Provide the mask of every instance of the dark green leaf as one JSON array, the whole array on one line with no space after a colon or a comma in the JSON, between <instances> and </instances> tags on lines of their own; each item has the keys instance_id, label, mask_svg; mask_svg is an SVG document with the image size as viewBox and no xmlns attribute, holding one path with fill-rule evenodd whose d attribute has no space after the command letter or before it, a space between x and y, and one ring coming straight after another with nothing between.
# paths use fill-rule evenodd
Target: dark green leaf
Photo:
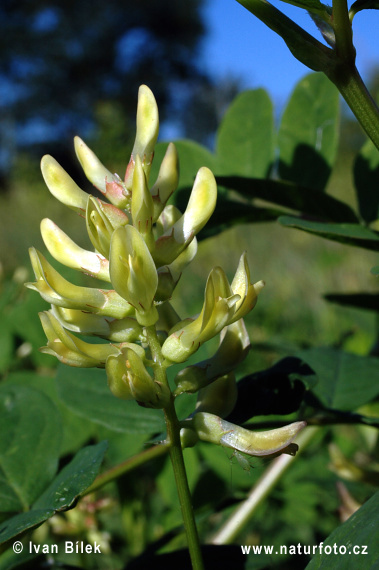
<instances>
[{"instance_id":1,"label":"dark green leaf","mask_svg":"<svg viewBox=\"0 0 379 570\"><path fill-rule=\"evenodd\" d=\"M379 9L379 0L356 0L352 5L349 13L354 15L356 14L360 11L367 9Z\"/></svg>"},{"instance_id":2,"label":"dark green leaf","mask_svg":"<svg viewBox=\"0 0 379 570\"><path fill-rule=\"evenodd\" d=\"M323 406L327 408L346 411L351 411L369 402L379 394L379 358L360 356L331 348L313 348L299 352L297 356L310 366L316 373L318 381L312 392Z\"/></svg>"},{"instance_id":3,"label":"dark green leaf","mask_svg":"<svg viewBox=\"0 0 379 570\"><path fill-rule=\"evenodd\" d=\"M322 3L318 0L281 0L284 2L298 7L306 10L313 13L323 15L327 15L329 9L328 6Z\"/></svg>"},{"instance_id":4,"label":"dark green leaf","mask_svg":"<svg viewBox=\"0 0 379 570\"><path fill-rule=\"evenodd\" d=\"M353 210L346 204L323 192L312 190L297 185L289 182L274 180L266 180L234 176L222 177L217 176L217 182L228 189L233 189L249 199L259 199L312 216L321 218L329 221L350 223L359 221Z\"/></svg>"},{"instance_id":5,"label":"dark green leaf","mask_svg":"<svg viewBox=\"0 0 379 570\"><path fill-rule=\"evenodd\" d=\"M291 357L286 357L270 368L246 376L237 383L238 395L235 407L227 419L232 423L241 424L255 416L266 415L285 415L290 414L298 410L304 397L305 391L315 384L316 378L313 370L299 358Z\"/></svg>"},{"instance_id":6,"label":"dark green leaf","mask_svg":"<svg viewBox=\"0 0 379 570\"><path fill-rule=\"evenodd\" d=\"M375 231L357 224L338 224L323 222L317 222L293 216L280 216L279 221L283 226L295 228L335 241L375 251L379 251L379 233Z\"/></svg>"},{"instance_id":7,"label":"dark green leaf","mask_svg":"<svg viewBox=\"0 0 379 570\"><path fill-rule=\"evenodd\" d=\"M330 534L323 544L323 552L318 551L307 566L307 570L315 570L321 568L324 570L333 570L337 569L344 570L351 568L360 567L366 570L373 570L378 568L379 552L378 529L379 495L379 490L357 511L344 523ZM337 554L334 553L334 544L337 548ZM354 548L359 547L359 554Z\"/></svg>"},{"instance_id":8,"label":"dark green leaf","mask_svg":"<svg viewBox=\"0 0 379 570\"><path fill-rule=\"evenodd\" d=\"M273 106L269 96L263 89L245 91L236 97L226 112L218 132L216 150L218 165L217 172L262 178L267 176L274 160L274 129Z\"/></svg>"},{"instance_id":9,"label":"dark green leaf","mask_svg":"<svg viewBox=\"0 0 379 570\"><path fill-rule=\"evenodd\" d=\"M374 266L376 267L373 267L370 271L373 275L378 276L379 276L379 266Z\"/></svg>"},{"instance_id":10,"label":"dark green leaf","mask_svg":"<svg viewBox=\"0 0 379 570\"><path fill-rule=\"evenodd\" d=\"M23 386L16 386L5 384L0 389L0 512L6 512L26 510L40 494L53 477L57 468L62 432L62 427L59 412L51 400L42 392Z\"/></svg>"},{"instance_id":11,"label":"dark green leaf","mask_svg":"<svg viewBox=\"0 0 379 570\"><path fill-rule=\"evenodd\" d=\"M359 208L360 213L363 219L368 223L377 220L379 217L379 151L369 139L359 153L356 158L354 166L354 180Z\"/></svg>"},{"instance_id":12,"label":"dark green leaf","mask_svg":"<svg viewBox=\"0 0 379 570\"><path fill-rule=\"evenodd\" d=\"M57 512L68 510L73 507L80 496L92 483L97 475L105 454L107 446L107 442L102 442L96 445L86 447L79 451L73 459L58 475L46 490L34 504L30 511L15 516L0 525L0 543L5 542L25 531L34 527L40 524Z\"/></svg>"},{"instance_id":13,"label":"dark green leaf","mask_svg":"<svg viewBox=\"0 0 379 570\"><path fill-rule=\"evenodd\" d=\"M139 407L135 401L124 401L113 396L108 387L105 371L97 369L78 369L60 365L58 369L57 378L58 394L66 406L80 416L119 432L140 433L151 434L155 432L161 432L164 428L163 411Z\"/></svg>"},{"instance_id":14,"label":"dark green leaf","mask_svg":"<svg viewBox=\"0 0 379 570\"><path fill-rule=\"evenodd\" d=\"M91 485L98 473L107 448L107 442L103 441L95 445L85 447L78 452L70 463L62 469L46 491L40 496L33 506L33 509L52 509L55 511L68 510L83 492Z\"/></svg>"},{"instance_id":15,"label":"dark green leaf","mask_svg":"<svg viewBox=\"0 0 379 570\"><path fill-rule=\"evenodd\" d=\"M379 295L372 293L356 293L352 294L328 294L324 295L324 298L329 301L345 306L349 306L379 312Z\"/></svg>"},{"instance_id":16,"label":"dark green leaf","mask_svg":"<svg viewBox=\"0 0 379 570\"><path fill-rule=\"evenodd\" d=\"M318 190L324 190L336 155L338 140L339 114L339 96L338 91L332 83L322 74L309 74L297 85L284 112L279 131L279 171L280 177L300 185Z\"/></svg>"},{"instance_id":17,"label":"dark green leaf","mask_svg":"<svg viewBox=\"0 0 379 570\"><path fill-rule=\"evenodd\" d=\"M7 374L6 380L7 384L25 385L34 388L43 392L52 400L59 410L62 419L63 435L61 447L61 456L70 453L74 453L94 436L97 431L97 426L86 419L80 417L67 408L62 402L57 393L57 387L54 378L49 376L43 376L35 372L29 371L20 371Z\"/></svg>"}]
</instances>

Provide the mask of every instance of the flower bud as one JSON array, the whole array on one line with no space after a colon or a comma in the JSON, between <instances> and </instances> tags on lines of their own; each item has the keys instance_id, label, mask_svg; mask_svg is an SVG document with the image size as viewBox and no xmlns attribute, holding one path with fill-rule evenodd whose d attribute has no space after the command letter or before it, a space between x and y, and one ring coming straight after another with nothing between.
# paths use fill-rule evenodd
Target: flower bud
<instances>
[{"instance_id":1,"label":"flower bud","mask_svg":"<svg viewBox=\"0 0 379 570\"><path fill-rule=\"evenodd\" d=\"M123 187L123 183L117 175L113 175L100 161L90 148L77 135L74 139L74 144L77 157L88 180L116 206L123 209L126 205L128 200L126 189Z\"/></svg>"},{"instance_id":2,"label":"flower bud","mask_svg":"<svg viewBox=\"0 0 379 570\"><path fill-rule=\"evenodd\" d=\"M157 289L158 279L155 265L147 246L139 232L133 226L125 226L114 231L111 242L110 259L110 269L111 281L117 292L135 308L137 321L143 326L153 325L158 319L158 314L154 304L154 297Z\"/></svg>"},{"instance_id":3,"label":"flower bud","mask_svg":"<svg viewBox=\"0 0 379 570\"><path fill-rule=\"evenodd\" d=\"M99 254L85 250L72 241L59 227L50 220L46 218L41 221L41 232L44 243L52 256L61 263L67 266L81 271L99 279L110 282L109 269L109 262L105 257Z\"/></svg>"},{"instance_id":4,"label":"flower bud","mask_svg":"<svg viewBox=\"0 0 379 570\"><path fill-rule=\"evenodd\" d=\"M122 318L126 316L131 315L134 311L131 305L127 302L113 290L103 290L92 288L77 286L69 282L60 275L34 247L29 249L32 265L37 281L34 283L27 283L26 286L31 289L38 291L42 297L49 303L63 307L82 310L101 315L118 318Z\"/></svg>"},{"instance_id":5,"label":"flower bud","mask_svg":"<svg viewBox=\"0 0 379 570\"><path fill-rule=\"evenodd\" d=\"M85 342L66 331L55 317L50 310L39 314L44 331L48 341L47 347L41 347L41 352L47 353L52 355L62 362L71 366L80 367L104 367L107 359L110 355L119 353L119 349L115 346L111 344L92 344Z\"/></svg>"},{"instance_id":6,"label":"flower bud","mask_svg":"<svg viewBox=\"0 0 379 570\"><path fill-rule=\"evenodd\" d=\"M217 196L217 187L215 179L211 171L208 168L204 167L198 171L187 207L185 212L175 224L161 236L157 239L153 256L157 266L169 264L187 247L197 233L202 229L209 219L215 208Z\"/></svg>"},{"instance_id":7,"label":"flower bud","mask_svg":"<svg viewBox=\"0 0 379 570\"><path fill-rule=\"evenodd\" d=\"M141 357L133 348L123 348L118 356L110 356L106 363L106 370L108 378L108 384L113 394L122 399L134 399L141 405L145 407L162 408L166 406L170 397L170 392L168 387L154 381L146 369Z\"/></svg>"},{"instance_id":8,"label":"flower bud","mask_svg":"<svg viewBox=\"0 0 379 570\"><path fill-rule=\"evenodd\" d=\"M302 421L295 422L283 427L271 430L257 432L248 430L239 426L226 421L215 415L203 412L198 412L189 420L182 422L183 427L193 428L201 440L206 441L231 448L251 456L262 456L274 454L287 448L291 443L299 431L306 427L306 422Z\"/></svg>"},{"instance_id":9,"label":"flower bud","mask_svg":"<svg viewBox=\"0 0 379 570\"><path fill-rule=\"evenodd\" d=\"M236 311L232 322L244 317L249 312L253 309L257 301L258 295L264 286L265 285L263 281L259 281L253 285L250 281L250 272L246 256L246 252L244 252L241 257L239 263L234 279L233 279L231 287L234 294L238 294L240 298L236 305Z\"/></svg>"},{"instance_id":10,"label":"flower bud","mask_svg":"<svg viewBox=\"0 0 379 570\"><path fill-rule=\"evenodd\" d=\"M205 290L205 296L203 308L200 314L195 320L179 329L172 332L163 345L162 350L163 355L168 359L174 362L183 362L188 359L190 355L197 351L203 342L205 342L217 334L227 325L229 320L234 315L234 306L239 299L239 295L229 295L231 291L225 274L221 268L215 267L211 272L208 278Z\"/></svg>"},{"instance_id":11,"label":"flower bud","mask_svg":"<svg viewBox=\"0 0 379 570\"><path fill-rule=\"evenodd\" d=\"M76 183L72 179L53 157L46 155L41 159L41 169L44 180L52 195L61 202L82 215L83 215L86 209L87 202L89 195L78 187Z\"/></svg>"},{"instance_id":12,"label":"flower bud","mask_svg":"<svg viewBox=\"0 0 379 570\"><path fill-rule=\"evenodd\" d=\"M148 181L152 160L153 160L155 144L158 136L159 126L159 118L157 105L153 94L149 88L145 85L141 85L139 89L138 96L137 114L136 123L136 136L132 152L130 161L127 168L125 176L125 186L129 191L132 186L133 174L137 156L139 156L142 162L143 169Z\"/></svg>"}]
</instances>

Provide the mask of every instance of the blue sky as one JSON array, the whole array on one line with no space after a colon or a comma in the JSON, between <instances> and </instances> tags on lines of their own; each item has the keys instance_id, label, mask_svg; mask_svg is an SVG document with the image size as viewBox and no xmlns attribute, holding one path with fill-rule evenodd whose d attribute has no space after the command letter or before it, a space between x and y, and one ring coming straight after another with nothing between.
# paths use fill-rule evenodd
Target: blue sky
<instances>
[{"instance_id":1,"label":"blue sky","mask_svg":"<svg viewBox=\"0 0 379 570\"><path fill-rule=\"evenodd\" d=\"M248 88L265 87L276 103L281 106L290 94L298 80L310 71L293 57L280 37L270 30L235 0L206 0L204 11L207 24L208 34L204 41L201 59L205 68L218 76L232 74L242 78L244 87ZM357 51L357 65L363 78L367 78L370 69L374 64L379 65L379 11L366 10L357 14L353 22L354 40ZM279 1L271 2L318 39L322 38L306 11L300 9Z\"/></svg>"}]
</instances>

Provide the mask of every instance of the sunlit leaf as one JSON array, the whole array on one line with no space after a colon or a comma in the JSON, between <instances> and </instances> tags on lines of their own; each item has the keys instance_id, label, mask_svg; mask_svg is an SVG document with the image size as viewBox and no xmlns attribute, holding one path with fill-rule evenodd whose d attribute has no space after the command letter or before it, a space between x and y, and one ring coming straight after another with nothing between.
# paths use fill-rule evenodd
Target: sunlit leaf
<instances>
[{"instance_id":1,"label":"sunlit leaf","mask_svg":"<svg viewBox=\"0 0 379 570\"><path fill-rule=\"evenodd\" d=\"M263 89L245 91L236 97L226 112L218 132L216 150L218 165L217 172L262 178L267 176L274 160L274 129L273 106L269 96Z\"/></svg>"},{"instance_id":2,"label":"sunlit leaf","mask_svg":"<svg viewBox=\"0 0 379 570\"><path fill-rule=\"evenodd\" d=\"M322 74L309 74L298 83L284 112L279 131L279 171L280 177L300 185L318 190L324 190L329 177L336 154L338 142L339 114L339 96L338 91L332 83Z\"/></svg>"}]
</instances>

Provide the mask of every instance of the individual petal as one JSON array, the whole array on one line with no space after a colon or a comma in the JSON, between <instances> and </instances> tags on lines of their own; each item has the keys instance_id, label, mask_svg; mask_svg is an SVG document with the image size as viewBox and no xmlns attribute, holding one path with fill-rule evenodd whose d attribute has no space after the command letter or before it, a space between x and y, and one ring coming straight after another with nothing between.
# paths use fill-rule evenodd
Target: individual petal
<instances>
[{"instance_id":1,"label":"individual petal","mask_svg":"<svg viewBox=\"0 0 379 570\"><path fill-rule=\"evenodd\" d=\"M114 228L112 224L100 206L99 201L91 196L88 201L86 211L86 219L87 231L92 244L97 251L105 258L109 259L109 255L110 243Z\"/></svg>"},{"instance_id":2,"label":"individual petal","mask_svg":"<svg viewBox=\"0 0 379 570\"><path fill-rule=\"evenodd\" d=\"M138 94L138 98L136 124L136 136L132 152L130 161L127 168L125 176L125 186L129 191L132 186L133 174L137 156L139 156L142 162L143 169L148 180L150 170L154 154L154 148L158 136L159 126L159 117L157 104L153 94L149 88L145 85L141 85Z\"/></svg>"},{"instance_id":3,"label":"individual petal","mask_svg":"<svg viewBox=\"0 0 379 570\"><path fill-rule=\"evenodd\" d=\"M74 140L75 151L78 159L88 180L99 190L116 206L120 208L124 208L128 201L128 195L120 178L116 174L112 174L100 161L90 148L77 135Z\"/></svg>"},{"instance_id":4,"label":"individual petal","mask_svg":"<svg viewBox=\"0 0 379 570\"><path fill-rule=\"evenodd\" d=\"M109 321L106 317L82 311L83 310L65 308L55 305L51 305L51 311L52 313L64 328L72 332L75 332L87 335L95 335L114 340L110 338L110 328Z\"/></svg>"},{"instance_id":5,"label":"individual petal","mask_svg":"<svg viewBox=\"0 0 379 570\"><path fill-rule=\"evenodd\" d=\"M153 325L158 319L158 314L154 304L154 297L157 289L158 279L156 268L148 248L139 232L132 226L125 226L114 231L111 242L110 259L110 270L111 280L115 290L135 308L138 322L144 326Z\"/></svg>"},{"instance_id":6,"label":"individual petal","mask_svg":"<svg viewBox=\"0 0 379 570\"><path fill-rule=\"evenodd\" d=\"M52 195L61 202L82 215L85 211L89 195L78 187L76 183L72 179L53 157L46 155L41 159L41 169L44 180Z\"/></svg>"},{"instance_id":7,"label":"individual petal","mask_svg":"<svg viewBox=\"0 0 379 570\"><path fill-rule=\"evenodd\" d=\"M131 214L132 214L133 225L143 237L150 250L154 248L154 241L152 233L153 215L154 206L153 205L153 200L148 188L145 174L142 167L142 163L140 158L137 154L133 178L132 187Z\"/></svg>"},{"instance_id":8,"label":"individual petal","mask_svg":"<svg viewBox=\"0 0 379 570\"><path fill-rule=\"evenodd\" d=\"M240 296L240 300L236 305L236 311L232 322L244 317L249 312L253 309L257 301L258 295L264 286L265 284L262 280L254 284L250 283L250 272L247 260L246 252L244 252L240 258L238 267L234 278L231 287L234 294L238 294Z\"/></svg>"},{"instance_id":9,"label":"individual petal","mask_svg":"<svg viewBox=\"0 0 379 570\"><path fill-rule=\"evenodd\" d=\"M215 208L217 196L217 187L215 179L211 171L208 168L204 167L198 171L187 207L185 212L175 224L161 236L157 239L153 257L158 267L163 265L170 264L189 244L197 233L202 229L209 219Z\"/></svg>"},{"instance_id":10,"label":"individual petal","mask_svg":"<svg viewBox=\"0 0 379 570\"><path fill-rule=\"evenodd\" d=\"M177 188L179 180L179 163L178 154L175 146L173 143L169 143L164 157L161 164L156 182L153 185L150 190L154 203L154 212L153 221L155 222L161 213L170 197Z\"/></svg>"},{"instance_id":11,"label":"individual petal","mask_svg":"<svg viewBox=\"0 0 379 570\"><path fill-rule=\"evenodd\" d=\"M32 265L37 281L34 283L27 283L26 286L31 289L38 291L43 298L49 303L63 307L82 310L101 315L118 318L122 318L131 314L134 312L132 306L113 290L103 290L92 288L76 286L65 279L49 264L42 254L38 252L34 247L29 249Z\"/></svg>"},{"instance_id":12,"label":"individual petal","mask_svg":"<svg viewBox=\"0 0 379 570\"><path fill-rule=\"evenodd\" d=\"M189 420L182 422L183 426L194 429L201 440L214 443L231 448L251 456L263 456L277 453L288 447L299 432L306 426L306 422L302 421L295 422L283 427L271 430L257 432L248 430L239 426L226 421L215 415L204 412L197 413Z\"/></svg>"},{"instance_id":13,"label":"individual petal","mask_svg":"<svg viewBox=\"0 0 379 570\"><path fill-rule=\"evenodd\" d=\"M43 240L49 252L56 260L65 265L72 268L77 269L92 276L105 281L110 282L109 269L109 262L105 257L99 254L85 250L79 246L70 238L53 222L46 218L41 221L41 232Z\"/></svg>"}]
</instances>

